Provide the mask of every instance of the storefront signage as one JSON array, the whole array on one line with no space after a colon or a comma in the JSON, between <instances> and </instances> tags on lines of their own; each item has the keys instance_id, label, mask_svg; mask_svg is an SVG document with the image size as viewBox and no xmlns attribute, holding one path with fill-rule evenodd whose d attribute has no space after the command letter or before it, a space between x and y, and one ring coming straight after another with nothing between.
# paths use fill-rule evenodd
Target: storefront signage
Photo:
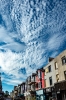
<instances>
[{"instance_id":1,"label":"storefront signage","mask_svg":"<svg viewBox=\"0 0 66 100\"><path fill-rule=\"evenodd\" d=\"M63 82L57 83L55 85L55 89L57 92L60 88L60 90L65 90L66 88L66 81L61 81Z\"/></svg>"},{"instance_id":2,"label":"storefront signage","mask_svg":"<svg viewBox=\"0 0 66 100\"><path fill-rule=\"evenodd\" d=\"M47 92L51 92L51 88L47 88L46 91Z\"/></svg>"},{"instance_id":3,"label":"storefront signage","mask_svg":"<svg viewBox=\"0 0 66 100\"><path fill-rule=\"evenodd\" d=\"M61 91L57 91L57 94L61 93L59 92Z\"/></svg>"},{"instance_id":4,"label":"storefront signage","mask_svg":"<svg viewBox=\"0 0 66 100\"><path fill-rule=\"evenodd\" d=\"M36 90L36 95L40 95L43 94L43 90L38 90L37 92Z\"/></svg>"}]
</instances>

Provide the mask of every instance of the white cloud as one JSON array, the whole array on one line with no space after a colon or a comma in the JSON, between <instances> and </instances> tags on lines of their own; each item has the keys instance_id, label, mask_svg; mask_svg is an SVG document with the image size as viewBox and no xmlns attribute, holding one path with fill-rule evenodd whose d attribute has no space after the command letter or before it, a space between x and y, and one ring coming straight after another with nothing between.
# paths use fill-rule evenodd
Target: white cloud
<instances>
[{"instance_id":1,"label":"white cloud","mask_svg":"<svg viewBox=\"0 0 66 100\"><path fill-rule=\"evenodd\" d=\"M21 77L23 82L24 79L27 79L25 78L31 74L31 73L36 71L36 69L42 65L44 61L44 58L42 61L42 55L44 51L43 48L41 53L41 45L40 43L37 47L35 44L30 46L26 49L26 52L20 53L16 54L18 53L14 53L9 50L8 50L5 52L0 52L0 62L1 60L0 65L2 68L1 69L3 73L4 71L7 75L11 75L12 74L13 75L12 79L12 81L14 77L14 80L11 84L19 79L19 82L21 82L21 78L20 80ZM21 73L17 72L22 68L25 68L26 72L25 76L23 73ZM8 85L7 78L6 80L6 81ZM11 82L10 80L9 84ZM30 66L31 64L31 68Z\"/></svg>"},{"instance_id":2,"label":"white cloud","mask_svg":"<svg viewBox=\"0 0 66 100\"><path fill-rule=\"evenodd\" d=\"M9 49L13 51L20 52L24 51L26 47L25 46L15 42L13 43L7 44L3 46L0 47L0 49L5 49L5 50Z\"/></svg>"},{"instance_id":3,"label":"white cloud","mask_svg":"<svg viewBox=\"0 0 66 100\"><path fill-rule=\"evenodd\" d=\"M4 80L4 84L5 83L9 85L17 85L23 82L21 81L23 80L19 80L13 79L15 80L11 79L6 79L8 80Z\"/></svg>"},{"instance_id":4,"label":"white cloud","mask_svg":"<svg viewBox=\"0 0 66 100\"><path fill-rule=\"evenodd\" d=\"M24 44L20 44L20 43L14 41L14 37L15 39L16 35L13 33L8 33L8 31L2 26L0 26L0 42L5 42L7 44L3 46L0 46L0 49L5 49L5 50L9 49L17 52L24 51L25 49L25 45ZM19 38L18 35L17 36ZM14 35L14 36L13 37L13 35Z\"/></svg>"},{"instance_id":5,"label":"white cloud","mask_svg":"<svg viewBox=\"0 0 66 100\"><path fill-rule=\"evenodd\" d=\"M55 50L53 49L57 50L60 48L58 47L61 47L63 43L64 39L65 41L66 34L62 35L58 34L54 34L54 36L53 34L51 38L50 36L50 40L49 38L47 46L48 50Z\"/></svg>"},{"instance_id":6,"label":"white cloud","mask_svg":"<svg viewBox=\"0 0 66 100\"><path fill-rule=\"evenodd\" d=\"M13 41L13 40L8 34L6 29L2 26L0 26L0 41L2 41L6 43L14 42Z\"/></svg>"}]
</instances>

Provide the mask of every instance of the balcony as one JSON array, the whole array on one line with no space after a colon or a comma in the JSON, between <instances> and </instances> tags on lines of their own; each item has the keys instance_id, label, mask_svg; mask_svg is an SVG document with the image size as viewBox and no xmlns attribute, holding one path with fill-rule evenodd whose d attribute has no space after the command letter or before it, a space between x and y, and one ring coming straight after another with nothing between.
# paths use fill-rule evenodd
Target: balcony
<instances>
[{"instance_id":1,"label":"balcony","mask_svg":"<svg viewBox=\"0 0 66 100\"><path fill-rule=\"evenodd\" d=\"M31 90L31 86L29 85L28 84L27 90L30 91Z\"/></svg>"},{"instance_id":2,"label":"balcony","mask_svg":"<svg viewBox=\"0 0 66 100\"><path fill-rule=\"evenodd\" d=\"M36 77L32 77L30 82L27 84L31 85L36 83L35 78Z\"/></svg>"},{"instance_id":3,"label":"balcony","mask_svg":"<svg viewBox=\"0 0 66 100\"><path fill-rule=\"evenodd\" d=\"M35 91L35 85L31 85L31 90L34 91Z\"/></svg>"},{"instance_id":4,"label":"balcony","mask_svg":"<svg viewBox=\"0 0 66 100\"><path fill-rule=\"evenodd\" d=\"M35 85L33 85L35 84L31 85L31 87L29 91L32 92L30 91L35 91Z\"/></svg>"}]
</instances>

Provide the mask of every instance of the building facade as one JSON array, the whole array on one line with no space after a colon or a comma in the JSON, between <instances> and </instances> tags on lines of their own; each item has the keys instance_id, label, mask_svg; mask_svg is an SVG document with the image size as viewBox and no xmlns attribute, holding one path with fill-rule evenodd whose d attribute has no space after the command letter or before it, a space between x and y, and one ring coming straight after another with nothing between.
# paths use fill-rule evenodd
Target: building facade
<instances>
[{"instance_id":1,"label":"building facade","mask_svg":"<svg viewBox=\"0 0 66 100\"><path fill-rule=\"evenodd\" d=\"M56 81L56 73L54 64L54 60L52 60L52 61L48 63L49 64L44 67L45 73L45 87L49 87L54 86L54 84Z\"/></svg>"},{"instance_id":2,"label":"building facade","mask_svg":"<svg viewBox=\"0 0 66 100\"><path fill-rule=\"evenodd\" d=\"M57 99L60 100L61 99L62 100L66 100L66 50L64 51L60 54L54 59L55 63L55 67L57 72L56 77L57 82L55 84L55 88L57 96Z\"/></svg>"},{"instance_id":3,"label":"building facade","mask_svg":"<svg viewBox=\"0 0 66 100\"><path fill-rule=\"evenodd\" d=\"M37 69L36 73L31 73L33 74L28 77L27 78L24 84L23 82L19 87L18 92L18 94L24 94L25 98L25 100L66 100L66 50L64 51L56 57L55 58L51 58L50 56L48 64L42 68L38 69Z\"/></svg>"},{"instance_id":4,"label":"building facade","mask_svg":"<svg viewBox=\"0 0 66 100\"><path fill-rule=\"evenodd\" d=\"M25 96L25 100L36 100L35 97L36 96L35 91L35 75L37 74L33 73L32 74L32 75L27 78L26 83L26 87Z\"/></svg>"},{"instance_id":5,"label":"building facade","mask_svg":"<svg viewBox=\"0 0 66 100\"><path fill-rule=\"evenodd\" d=\"M44 93L44 90L43 90L45 87L45 80L44 79L45 75L45 71L42 67L41 69L37 69L35 78L36 78L35 88L36 94L36 100L44 100L44 95L45 97Z\"/></svg>"},{"instance_id":6,"label":"building facade","mask_svg":"<svg viewBox=\"0 0 66 100\"><path fill-rule=\"evenodd\" d=\"M42 88L45 88L45 80L44 79L45 75L45 71L42 67L42 69L38 69L36 72L36 77L35 75L36 79L35 83L36 81L36 84L35 90L38 90Z\"/></svg>"},{"instance_id":7,"label":"building facade","mask_svg":"<svg viewBox=\"0 0 66 100\"><path fill-rule=\"evenodd\" d=\"M63 86L64 87L65 86L66 74L66 50L64 51L55 58L48 61L50 62L44 67L45 71L45 76L46 90L46 92L48 87L48 100L50 96L51 98L52 96L52 90L51 92L52 88L53 86L55 88L54 95L55 98L59 98L57 99L60 100L61 97L61 100L65 100L66 98L66 89L60 87ZM62 84L64 85L61 85Z\"/></svg>"}]
</instances>

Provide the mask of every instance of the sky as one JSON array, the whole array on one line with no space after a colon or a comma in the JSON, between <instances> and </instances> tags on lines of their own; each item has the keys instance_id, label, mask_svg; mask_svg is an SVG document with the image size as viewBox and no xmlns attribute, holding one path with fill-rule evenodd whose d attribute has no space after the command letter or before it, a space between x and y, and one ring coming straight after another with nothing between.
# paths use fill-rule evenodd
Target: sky
<instances>
[{"instance_id":1,"label":"sky","mask_svg":"<svg viewBox=\"0 0 66 100\"><path fill-rule=\"evenodd\" d=\"M14 86L19 84L25 81L28 76L32 74L32 72L36 72L37 69L45 66L48 62L48 58L51 57L55 57L59 54L64 50L66 49L66 0L0 0L0 70L2 78L3 91L9 90L7 91L11 92L12 91Z\"/></svg>"}]
</instances>

